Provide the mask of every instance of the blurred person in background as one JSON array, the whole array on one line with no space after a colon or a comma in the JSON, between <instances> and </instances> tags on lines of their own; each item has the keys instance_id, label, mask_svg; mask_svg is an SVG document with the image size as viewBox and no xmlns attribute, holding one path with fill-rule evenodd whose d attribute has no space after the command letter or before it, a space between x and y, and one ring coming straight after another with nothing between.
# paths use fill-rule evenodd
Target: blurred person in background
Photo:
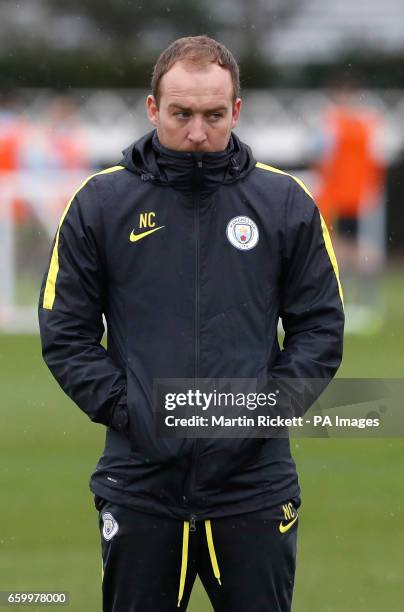
<instances>
[{"instance_id":1,"label":"blurred person in background","mask_svg":"<svg viewBox=\"0 0 404 612\"><path fill-rule=\"evenodd\" d=\"M85 129L80 120L78 108L73 98L67 95L59 95L50 99L36 121L32 123L30 134L25 143L22 162L25 168L37 171L48 170L80 170L89 168L88 144Z\"/></svg>"},{"instance_id":2,"label":"blurred person in background","mask_svg":"<svg viewBox=\"0 0 404 612\"><path fill-rule=\"evenodd\" d=\"M32 189L31 204L33 208L42 218L46 226L55 227L71 193L71 181L81 181L88 173L90 166L89 146L86 128L80 119L78 106L73 98L65 93L52 97L45 103L38 114L33 117L27 127L20 157L20 164L23 169L31 173L32 181L42 181L53 186L52 195L44 200L41 192L37 189ZM53 172L52 183L48 180Z\"/></svg>"},{"instance_id":3,"label":"blurred person in background","mask_svg":"<svg viewBox=\"0 0 404 612\"><path fill-rule=\"evenodd\" d=\"M21 169L23 165L23 153L29 130L29 122L18 112L18 104L13 92L4 90L0 95L0 180L17 181L17 174ZM12 215L16 223L20 224L25 222L29 216L29 209L25 201L20 197L14 197L12 201Z\"/></svg>"},{"instance_id":4,"label":"blurred person in background","mask_svg":"<svg viewBox=\"0 0 404 612\"><path fill-rule=\"evenodd\" d=\"M156 435L153 419L153 383L155 379L195 379L250 378L259 380L301 378L332 379L341 361L344 317L338 269L326 227L309 192L299 179L254 160L251 149L234 134L241 108L238 64L230 52L215 40L202 36L175 40L160 56L153 71L152 92L147 98L147 112L154 129L126 149L120 164L89 177L70 200L60 222L40 293L39 316L44 360L64 390L93 421L107 426L105 450L89 482L98 514L103 560L103 612L172 612L186 609L195 578L199 575L216 612L290 612L294 582L300 488L288 438L167 438ZM286 333L282 351L278 343L277 331L280 316ZM104 313L108 327L108 349L101 345Z\"/></svg>"},{"instance_id":5,"label":"blurred person in background","mask_svg":"<svg viewBox=\"0 0 404 612\"><path fill-rule=\"evenodd\" d=\"M379 281L383 266L385 233L384 219L386 167L382 139L383 122L379 113L365 104L357 82L347 79L338 81L333 87L333 104L325 110L323 130L316 168L318 179L316 201L328 225L334 229L334 244L340 267L346 300L346 331L370 331L378 328L382 315L381 292Z\"/></svg>"},{"instance_id":6,"label":"blurred person in background","mask_svg":"<svg viewBox=\"0 0 404 612\"><path fill-rule=\"evenodd\" d=\"M20 159L20 149L23 136L23 128L22 119L17 110L17 103L12 93L5 91L0 93L0 172L13 172L18 168Z\"/></svg>"},{"instance_id":7,"label":"blurred person in background","mask_svg":"<svg viewBox=\"0 0 404 612\"><path fill-rule=\"evenodd\" d=\"M49 153L49 162L53 168L57 168L67 170L73 170L88 169L90 165L89 161L88 142L84 127L81 122L79 116L79 110L76 103L73 98L67 95L61 95L51 100L48 108L46 112L46 119L44 125L46 135L47 134Z\"/></svg>"}]
</instances>

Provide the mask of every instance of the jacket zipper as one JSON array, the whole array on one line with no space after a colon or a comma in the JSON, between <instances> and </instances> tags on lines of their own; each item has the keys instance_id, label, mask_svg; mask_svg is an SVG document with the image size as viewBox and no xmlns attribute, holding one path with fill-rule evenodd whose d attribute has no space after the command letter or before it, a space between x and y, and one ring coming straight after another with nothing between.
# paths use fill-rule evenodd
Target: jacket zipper
<instances>
[{"instance_id":1,"label":"jacket zipper","mask_svg":"<svg viewBox=\"0 0 404 612\"><path fill-rule=\"evenodd\" d=\"M200 231L200 203L199 198L195 201L195 233L196 241L195 248L196 246L195 267L195 368L194 372L195 382L199 379L199 345L200 341L199 332L200 317L199 308L199 301L200 297L199 292L199 287L200 281L199 281L200 237L199 235Z\"/></svg>"},{"instance_id":2,"label":"jacket zipper","mask_svg":"<svg viewBox=\"0 0 404 612\"><path fill-rule=\"evenodd\" d=\"M196 383L199 377L200 341L200 310L199 306L200 296L200 212L200 193L194 199L194 212L195 244L195 333L195 354L194 377ZM192 493L196 470L197 459L199 452L199 439L197 438L194 443L192 454L188 488L190 501L192 505ZM196 514L190 514L191 526L195 527ZM200 160L197 162L198 172L201 173L203 168L202 161Z\"/></svg>"}]
</instances>

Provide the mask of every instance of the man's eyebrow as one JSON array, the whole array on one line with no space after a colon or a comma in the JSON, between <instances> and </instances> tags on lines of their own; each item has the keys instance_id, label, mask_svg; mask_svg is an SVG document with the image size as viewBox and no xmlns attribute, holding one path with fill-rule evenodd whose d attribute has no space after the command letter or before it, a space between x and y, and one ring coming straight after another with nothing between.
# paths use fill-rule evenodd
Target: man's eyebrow
<instances>
[{"instance_id":1,"label":"man's eyebrow","mask_svg":"<svg viewBox=\"0 0 404 612\"><path fill-rule=\"evenodd\" d=\"M176 108L185 111L191 111L192 109L188 107L185 107L177 103L170 103L168 106L169 109L174 108Z\"/></svg>"},{"instance_id":2,"label":"man's eyebrow","mask_svg":"<svg viewBox=\"0 0 404 612\"><path fill-rule=\"evenodd\" d=\"M213 112L226 111L227 109L227 107L225 106L218 106L220 107L215 107L211 109L206 109L208 110L204 112Z\"/></svg>"},{"instance_id":3,"label":"man's eyebrow","mask_svg":"<svg viewBox=\"0 0 404 612\"><path fill-rule=\"evenodd\" d=\"M191 112L194 110L192 108L183 106L177 103L170 103L168 106L169 109L178 109L182 111ZM207 113L218 112L220 111L222 112L227 110L227 106L220 106L218 107L211 108L204 111L202 112Z\"/></svg>"}]
</instances>

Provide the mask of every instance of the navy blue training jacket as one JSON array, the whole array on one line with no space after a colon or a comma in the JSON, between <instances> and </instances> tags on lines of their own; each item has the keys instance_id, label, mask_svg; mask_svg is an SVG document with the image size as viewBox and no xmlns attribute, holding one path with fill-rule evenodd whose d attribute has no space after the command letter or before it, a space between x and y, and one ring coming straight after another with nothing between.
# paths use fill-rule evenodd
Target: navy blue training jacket
<instances>
[{"instance_id":1,"label":"navy blue training jacket","mask_svg":"<svg viewBox=\"0 0 404 612\"><path fill-rule=\"evenodd\" d=\"M253 439L175 439L168 444L155 434L152 409L154 378L332 378L341 361L344 317L338 270L326 227L310 194L298 179L254 160L250 149L233 134L226 151L215 153L176 152L161 146L154 130L128 148L120 165L95 174L82 185L67 206L58 229L40 294L39 317L44 360L63 389L93 421L107 425L105 449L89 482L92 492L106 499L155 514L181 518L211 518L263 509L299 496L298 478L287 438ZM279 317L286 332L283 347L279 346L277 335ZM104 331L103 314L107 323L108 341L106 350L100 343Z\"/></svg>"}]
</instances>

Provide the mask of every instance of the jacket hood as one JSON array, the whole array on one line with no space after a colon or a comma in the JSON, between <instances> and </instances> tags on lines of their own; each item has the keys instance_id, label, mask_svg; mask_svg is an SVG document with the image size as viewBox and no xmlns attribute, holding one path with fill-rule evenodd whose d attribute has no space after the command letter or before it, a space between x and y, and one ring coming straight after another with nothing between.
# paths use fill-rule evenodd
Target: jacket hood
<instances>
[{"instance_id":1,"label":"jacket hood","mask_svg":"<svg viewBox=\"0 0 404 612\"><path fill-rule=\"evenodd\" d=\"M220 185L232 183L243 178L254 168L256 163L251 151L250 147L240 141L236 135L232 133L227 147L224 151L216 152L187 152L171 150L161 145L155 129L135 142L123 151L124 156L120 164L129 170L140 175L142 180L169 185L183 192L192 192L199 191L204 195L208 195L217 189Z\"/></svg>"}]
</instances>

